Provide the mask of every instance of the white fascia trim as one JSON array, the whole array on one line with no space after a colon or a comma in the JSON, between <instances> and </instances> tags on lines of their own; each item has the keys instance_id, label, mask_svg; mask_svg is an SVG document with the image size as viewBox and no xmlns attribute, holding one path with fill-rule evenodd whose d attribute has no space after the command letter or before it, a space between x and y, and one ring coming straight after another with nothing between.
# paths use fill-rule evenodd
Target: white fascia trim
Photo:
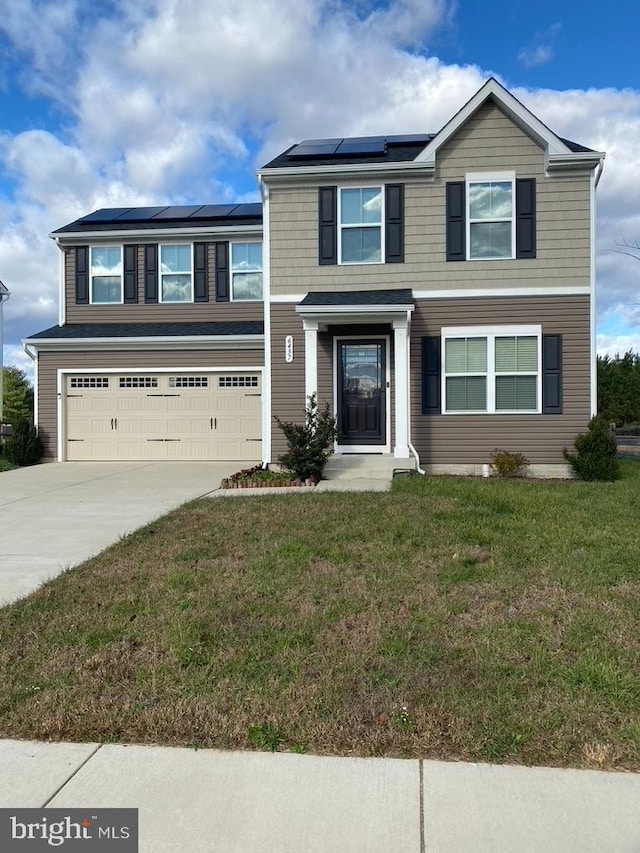
<instances>
[{"instance_id":1,"label":"white fascia trim","mask_svg":"<svg viewBox=\"0 0 640 853\"><path fill-rule=\"evenodd\" d=\"M186 373L216 373L263 372L263 366L259 365L253 366L244 365L240 366L227 365L223 366L196 366L182 367L178 365L169 367L159 367L155 366L126 368L120 367L104 368L99 366L78 368L67 367L58 369L58 373L62 375L96 374L123 374L160 373L164 374L177 372Z\"/></svg>"},{"instance_id":2,"label":"white fascia trim","mask_svg":"<svg viewBox=\"0 0 640 853\"><path fill-rule=\"evenodd\" d=\"M414 172L428 173L434 170L435 164L414 161L408 161L381 163L347 164L340 165L334 164L319 166L305 166L285 168L277 168L257 170L258 180L274 182L280 179L289 179L293 177L340 176L357 176L363 174L377 175L386 173L407 172Z\"/></svg>"},{"instance_id":3,"label":"white fascia trim","mask_svg":"<svg viewBox=\"0 0 640 853\"><path fill-rule=\"evenodd\" d=\"M61 246L67 243L75 243L79 240L92 240L103 239L123 241L129 238L138 238L143 237L148 241L166 237L181 238L181 242L188 242L193 237L208 236L212 238L236 234L243 235L254 234L258 240L262 234L262 226L246 225L248 226L214 226L184 229L131 229L115 231L110 230L96 231L67 232L60 234L52 233L48 236Z\"/></svg>"},{"instance_id":4,"label":"white fascia trim","mask_svg":"<svg viewBox=\"0 0 640 853\"><path fill-rule=\"evenodd\" d=\"M250 349L264 344L264 335L246 336L235 336L190 336L97 338L51 339L23 339L22 346L31 346L36 350L91 350L98 351L108 349L128 350L133 349L175 349L179 348L200 349L226 349L228 345L232 343L234 349Z\"/></svg>"},{"instance_id":5,"label":"white fascia trim","mask_svg":"<svg viewBox=\"0 0 640 853\"><path fill-rule=\"evenodd\" d=\"M264 306L263 311L264 333L264 371L262 387L262 446L263 464L268 465L271 461L272 425L272 391L271 324L270 303L271 299L270 272L270 208L269 189L259 177L258 184L262 199L263 207L263 292Z\"/></svg>"},{"instance_id":6,"label":"white fascia trim","mask_svg":"<svg viewBox=\"0 0 640 853\"><path fill-rule=\"evenodd\" d=\"M414 299L457 298L507 297L550 296L574 296L589 295L591 288L587 285L582 286L570 286L558 287L548 286L511 288L481 288L449 290L412 290Z\"/></svg>"},{"instance_id":7,"label":"white fascia trim","mask_svg":"<svg viewBox=\"0 0 640 853\"><path fill-rule=\"evenodd\" d=\"M606 156L605 152L592 151L594 152L572 152L569 156L560 154L549 154L547 161L547 171L553 171L557 169L585 168L594 169L602 164Z\"/></svg>"},{"instance_id":8,"label":"white fascia trim","mask_svg":"<svg viewBox=\"0 0 640 853\"><path fill-rule=\"evenodd\" d=\"M66 276L65 263L65 254L59 247L59 325L61 326L65 325L66 317L66 293L65 280Z\"/></svg>"},{"instance_id":9,"label":"white fascia trim","mask_svg":"<svg viewBox=\"0 0 640 853\"><path fill-rule=\"evenodd\" d=\"M591 291L590 285L566 286L508 287L450 289L432 290L412 289L413 300L422 299L504 297L551 296L578 296L589 295ZM277 294L270 297L271 304L294 304L299 303L306 297L307 292L295 294Z\"/></svg>"},{"instance_id":10,"label":"white fascia trim","mask_svg":"<svg viewBox=\"0 0 640 853\"><path fill-rule=\"evenodd\" d=\"M595 250L596 228L596 189L598 178L592 171L590 185L590 366L591 370L590 393L590 412L592 417L596 415L598 407L597 400L597 359L596 336L596 317L595 313L596 299L596 267Z\"/></svg>"},{"instance_id":11,"label":"white fascia trim","mask_svg":"<svg viewBox=\"0 0 640 853\"><path fill-rule=\"evenodd\" d=\"M298 305L295 312L303 316L333 315L348 314L360 314L409 315L414 309L415 305L393 305L380 304L376 305Z\"/></svg>"},{"instance_id":12,"label":"white fascia trim","mask_svg":"<svg viewBox=\"0 0 640 853\"><path fill-rule=\"evenodd\" d=\"M464 326L442 327L441 332L441 337L464 337L492 335L497 336L541 336L542 328L540 324L532 325L533 324L526 325L522 324L494 325L485 324L474 326L470 325Z\"/></svg>"},{"instance_id":13,"label":"white fascia trim","mask_svg":"<svg viewBox=\"0 0 640 853\"><path fill-rule=\"evenodd\" d=\"M569 147L494 78L490 78L479 90L441 130L416 158L417 162L435 164L437 150L444 145L490 96L494 97L515 122L527 128L530 132L548 151L549 156L562 155L570 161L576 156Z\"/></svg>"}]
</instances>

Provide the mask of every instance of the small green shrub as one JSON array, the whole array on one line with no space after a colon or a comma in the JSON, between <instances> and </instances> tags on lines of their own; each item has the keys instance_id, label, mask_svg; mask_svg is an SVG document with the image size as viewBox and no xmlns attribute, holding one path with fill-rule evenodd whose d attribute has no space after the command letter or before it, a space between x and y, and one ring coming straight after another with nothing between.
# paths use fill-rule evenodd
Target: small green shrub
<instances>
[{"instance_id":1,"label":"small green shrub","mask_svg":"<svg viewBox=\"0 0 640 853\"><path fill-rule=\"evenodd\" d=\"M318 410L315 393L308 398L304 423L284 422L275 416L276 422L283 432L287 440L288 450L278 459L279 463L298 480L320 480L327 462L333 451L333 443L337 435L335 418L331 416L328 402L322 411Z\"/></svg>"},{"instance_id":2,"label":"small green shrub","mask_svg":"<svg viewBox=\"0 0 640 853\"><path fill-rule=\"evenodd\" d=\"M501 478L508 478L520 476L523 472L524 468L529 465L529 461L522 453L516 452L511 452L500 449L496 449L491 453L490 460L490 466L493 474Z\"/></svg>"},{"instance_id":3,"label":"small green shrub","mask_svg":"<svg viewBox=\"0 0 640 853\"><path fill-rule=\"evenodd\" d=\"M590 481L613 481L619 479L620 473L616 442L610 433L606 422L602 417L596 416L589 423L587 432L577 436L574 442L575 454L569 453L565 447L563 454L575 473L580 479Z\"/></svg>"},{"instance_id":4,"label":"small green shrub","mask_svg":"<svg viewBox=\"0 0 640 853\"><path fill-rule=\"evenodd\" d=\"M278 725L266 722L261 722L248 725L247 734L249 740L254 747L259 750L276 752L285 740L282 728Z\"/></svg>"},{"instance_id":5,"label":"small green shrub","mask_svg":"<svg viewBox=\"0 0 640 853\"><path fill-rule=\"evenodd\" d=\"M43 452L43 447L35 429L28 420L24 419L16 422L13 426L12 436L6 441L4 448L4 456L7 461L18 466L26 466L36 464L41 459Z\"/></svg>"}]
</instances>

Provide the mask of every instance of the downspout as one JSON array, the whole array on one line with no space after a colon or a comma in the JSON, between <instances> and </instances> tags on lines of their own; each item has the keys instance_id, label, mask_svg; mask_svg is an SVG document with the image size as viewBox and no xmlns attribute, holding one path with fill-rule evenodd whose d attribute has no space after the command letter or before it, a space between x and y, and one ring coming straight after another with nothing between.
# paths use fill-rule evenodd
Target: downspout
<instances>
[{"instance_id":1,"label":"downspout","mask_svg":"<svg viewBox=\"0 0 640 853\"><path fill-rule=\"evenodd\" d=\"M2 425L3 419L3 381L4 377L3 372L4 367L3 362L3 309L4 303L8 301L10 297L10 291L0 282L2 288L0 291L0 426Z\"/></svg>"},{"instance_id":2,"label":"downspout","mask_svg":"<svg viewBox=\"0 0 640 853\"><path fill-rule=\"evenodd\" d=\"M412 442L411 434L412 432L411 426L412 422L411 417L411 394L409 389L407 402L408 434L408 438L407 442L409 449L415 460L417 472L422 475L425 475L425 470L421 468L418 453ZM411 375L410 352L411 345L410 328L410 314L408 320L408 328L409 330L407 352L407 375L409 378L409 384L411 381Z\"/></svg>"}]
</instances>

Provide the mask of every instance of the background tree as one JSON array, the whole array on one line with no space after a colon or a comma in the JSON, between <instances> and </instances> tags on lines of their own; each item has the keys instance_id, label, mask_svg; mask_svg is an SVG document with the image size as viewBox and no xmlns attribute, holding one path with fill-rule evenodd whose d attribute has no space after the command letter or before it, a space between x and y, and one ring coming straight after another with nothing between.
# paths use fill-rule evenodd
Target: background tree
<instances>
[{"instance_id":1,"label":"background tree","mask_svg":"<svg viewBox=\"0 0 640 853\"><path fill-rule=\"evenodd\" d=\"M33 421L34 399L34 392L25 372L17 367L3 367L3 419L5 423L15 424L21 420Z\"/></svg>"},{"instance_id":2,"label":"background tree","mask_svg":"<svg viewBox=\"0 0 640 853\"><path fill-rule=\"evenodd\" d=\"M617 426L622 426L632 423L640 423L640 356L629 350L624 356L616 355L613 359L608 356L598 357L598 412L608 423L615 422Z\"/></svg>"}]
</instances>

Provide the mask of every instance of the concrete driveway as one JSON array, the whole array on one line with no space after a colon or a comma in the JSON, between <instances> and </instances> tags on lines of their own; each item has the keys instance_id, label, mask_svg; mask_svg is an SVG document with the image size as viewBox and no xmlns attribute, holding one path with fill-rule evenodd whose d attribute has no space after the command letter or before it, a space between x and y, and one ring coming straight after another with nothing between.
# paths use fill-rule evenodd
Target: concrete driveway
<instances>
[{"instance_id":1,"label":"concrete driveway","mask_svg":"<svg viewBox=\"0 0 640 853\"><path fill-rule=\"evenodd\" d=\"M101 551L121 537L187 501L217 489L222 479L250 463L174 462L106 463L51 463L0 473L0 605L13 601L33 591L45 580Z\"/></svg>"}]
</instances>

